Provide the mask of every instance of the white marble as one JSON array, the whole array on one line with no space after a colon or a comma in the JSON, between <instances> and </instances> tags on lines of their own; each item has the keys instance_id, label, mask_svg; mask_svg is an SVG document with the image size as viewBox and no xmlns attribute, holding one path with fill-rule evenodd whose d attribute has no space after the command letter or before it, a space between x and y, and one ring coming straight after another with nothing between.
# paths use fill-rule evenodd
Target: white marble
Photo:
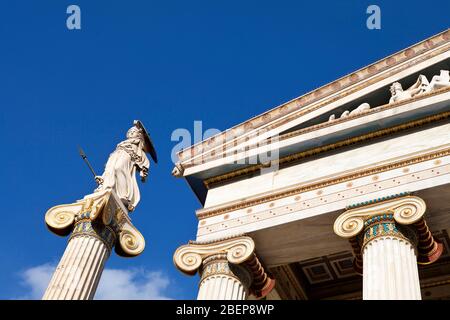
<instances>
[{"instance_id":1,"label":"white marble","mask_svg":"<svg viewBox=\"0 0 450 320\"><path fill-rule=\"evenodd\" d=\"M388 140L375 143L310 161L261 175L216 187L209 190L205 204L206 208L249 197L297 184L301 182L306 183L320 180L336 174L341 174L349 171L381 164L391 160L397 160L410 155L428 151L433 148L449 145L450 133L450 124L443 125L413 133L395 137Z\"/></svg>"},{"instance_id":2,"label":"white marble","mask_svg":"<svg viewBox=\"0 0 450 320\"><path fill-rule=\"evenodd\" d=\"M391 97L389 103L399 102L416 96L427 92L429 87L429 83L427 79L424 75L420 75L417 80L412 86L405 90L402 87L401 83L397 82L393 83L390 88L391 93Z\"/></svg>"},{"instance_id":3,"label":"white marble","mask_svg":"<svg viewBox=\"0 0 450 320\"><path fill-rule=\"evenodd\" d=\"M200 283L198 295L197 300L244 300L247 298L248 292L242 283L234 277L228 275L222 274L217 274L219 275L210 276L205 279Z\"/></svg>"},{"instance_id":4,"label":"white marble","mask_svg":"<svg viewBox=\"0 0 450 320\"><path fill-rule=\"evenodd\" d=\"M106 245L100 240L91 236L77 236L69 241L68 245L55 271L47 289L42 299L45 300L89 300L93 299L95 293L106 261L109 255Z\"/></svg>"},{"instance_id":5,"label":"white marble","mask_svg":"<svg viewBox=\"0 0 450 320\"><path fill-rule=\"evenodd\" d=\"M101 192L105 190L113 190L128 209L129 211L133 211L136 207L140 200L140 193L138 184L136 178L136 173L139 172L143 183L147 179L150 162L146 155L146 132L135 124L132 128L129 129L126 135L127 139L119 143L115 151L110 156L106 164L104 172L102 176L97 176L96 179L99 185L95 192Z\"/></svg>"},{"instance_id":6,"label":"white marble","mask_svg":"<svg viewBox=\"0 0 450 320\"><path fill-rule=\"evenodd\" d=\"M433 76L433 77L428 88L427 87L427 92L443 88L450 87L450 74L449 70L440 70L440 74L438 75Z\"/></svg>"},{"instance_id":7,"label":"white marble","mask_svg":"<svg viewBox=\"0 0 450 320\"><path fill-rule=\"evenodd\" d=\"M368 243L364 249L363 254L363 300L421 300L420 286L416 255L413 246L407 241L391 237L374 239Z\"/></svg>"}]
</instances>

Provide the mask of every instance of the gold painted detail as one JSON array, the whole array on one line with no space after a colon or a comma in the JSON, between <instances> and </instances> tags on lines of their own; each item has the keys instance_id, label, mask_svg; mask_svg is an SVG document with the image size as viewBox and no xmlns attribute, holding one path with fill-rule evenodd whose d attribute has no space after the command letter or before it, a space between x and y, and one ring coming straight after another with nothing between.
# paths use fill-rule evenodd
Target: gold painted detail
<instances>
[{"instance_id":1,"label":"gold painted detail","mask_svg":"<svg viewBox=\"0 0 450 320\"><path fill-rule=\"evenodd\" d=\"M411 194L408 192L403 192L401 193L392 195L384 197L382 197L363 202L350 205L345 208L347 209L352 209L363 206L374 204L380 202L397 198L406 196Z\"/></svg>"},{"instance_id":2,"label":"gold painted detail","mask_svg":"<svg viewBox=\"0 0 450 320\"><path fill-rule=\"evenodd\" d=\"M197 211L197 215L198 219L204 219L210 217L245 208L291 196L341 183L376 174L423 162L450 155L450 148L446 148L441 150L427 153L422 155L385 164L367 169L361 170L334 178L319 182L308 184L299 184L289 189L263 196L258 196L244 201L240 201L232 204L217 208L201 209ZM349 183L347 186L350 187Z\"/></svg>"},{"instance_id":3,"label":"gold painted detail","mask_svg":"<svg viewBox=\"0 0 450 320\"><path fill-rule=\"evenodd\" d=\"M69 239L69 241L77 237L83 237L87 236L96 238L104 243L107 248L109 253L110 253L115 243L116 239L116 231L113 227L109 226L87 219L83 219L78 221L75 225L72 233Z\"/></svg>"},{"instance_id":4,"label":"gold painted detail","mask_svg":"<svg viewBox=\"0 0 450 320\"><path fill-rule=\"evenodd\" d=\"M231 264L229 263L225 254L217 254L209 257L203 261L203 265L199 271L201 275L200 286L202 285L203 281L210 277L221 276L225 275L233 278L242 283L242 284L247 291L252 283L253 277L249 269L243 264L239 265Z\"/></svg>"},{"instance_id":5,"label":"gold painted detail","mask_svg":"<svg viewBox=\"0 0 450 320\"><path fill-rule=\"evenodd\" d=\"M364 223L365 227L363 233L363 240L361 248L361 252L364 252L366 245L373 241L377 239L384 238L393 238L404 241L410 243L414 247L417 243L417 236L412 232L408 232L407 228L402 228L402 226L397 226L392 214L388 213L386 214L378 215L368 219Z\"/></svg>"},{"instance_id":6,"label":"gold painted detail","mask_svg":"<svg viewBox=\"0 0 450 320\"><path fill-rule=\"evenodd\" d=\"M283 157L278 160L274 160L274 164L282 165L301 160L306 158L354 144L372 140L373 139L393 134L402 131L421 126L438 121L446 119L450 117L450 112L444 112L439 114L391 127L359 136L347 139L331 144L314 148L291 155ZM263 168L263 164L257 164L246 168L237 170L221 175L206 179L203 183L208 189L219 183L222 183L226 181L253 173Z\"/></svg>"},{"instance_id":7,"label":"gold painted detail","mask_svg":"<svg viewBox=\"0 0 450 320\"><path fill-rule=\"evenodd\" d=\"M124 211L112 191L105 191L92 194L75 203L56 206L48 210L45 216L45 221L49 229L54 233L61 236L67 236L72 232L70 239L80 236L93 236L103 241L110 251L114 247L118 255L128 257L140 255L145 247L145 241L141 233L132 224L127 212Z\"/></svg>"},{"instance_id":8,"label":"gold painted detail","mask_svg":"<svg viewBox=\"0 0 450 320\"><path fill-rule=\"evenodd\" d=\"M239 216L240 210L234 212L239 215L235 218L227 220L226 224L220 221L214 222L209 219L200 220L198 230L198 236L211 235L226 230L228 234L233 228L254 223L281 217L287 215L296 215L304 210L316 208L325 204L332 205L337 209L341 208L344 209L346 204L351 203L353 198L358 198L362 193L366 196L376 193L380 190L387 190L400 187L409 188L411 187L410 183L416 182L419 178L424 181L439 176L446 176L450 175L450 164L445 164L438 168L432 166L430 161L425 165L428 168L405 175L396 175L402 172L401 168L389 173L396 176L383 175L386 177L375 184L367 178L363 178L356 180L358 185L355 189L341 190L346 183L333 185L340 188L320 196L316 196L312 193L304 193L304 201L296 202L293 196L284 198L288 202L276 208L265 206L251 215Z\"/></svg>"}]
</instances>

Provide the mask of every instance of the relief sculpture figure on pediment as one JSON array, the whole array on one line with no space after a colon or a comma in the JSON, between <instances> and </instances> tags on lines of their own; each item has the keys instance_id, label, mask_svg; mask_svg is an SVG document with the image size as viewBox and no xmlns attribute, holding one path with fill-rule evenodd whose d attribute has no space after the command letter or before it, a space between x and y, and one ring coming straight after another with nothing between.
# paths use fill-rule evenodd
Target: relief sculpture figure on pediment
<instances>
[{"instance_id":1,"label":"relief sculpture figure on pediment","mask_svg":"<svg viewBox=\"0 0 450 320\"><path fill-rule=\"evenodd\" d=\"M443 88L450 87L450 77L449 70L440 70L440 75L434 75L432 79L428 88L427 92Z\"/></svg>"},{"instance_id":2,"label":"relief sculpture figure on pediment","mask_svg":"<svg viewBox=\"0 0 450 320\"><path fill-rule=\"evenodd\" d=\"M370 109L370 105L367 103L363 103L360 105L355 109L351 111L347 110L346 110L341 114L340 118L344 118L362 113ZM330 122L336 119L336 118L335 114L333 114L330 116L328 121Z\"/></svg>"},{"instance_id":3,"label":"relief sculpture figure on pediment","mask_svg":"<svg viewBox=\"0 0 450 320\"><path fill-rule=\"evenodd\" d=\"M427 79L424 75L419 75L419 77L415 83L412 86L405 90L403 89L401 84L398 82L393 83L390 88L391 93L391 97L389 103L397 102L402 101L427 92L429 87L429 83Z\"/></svg>"}]
</instances>

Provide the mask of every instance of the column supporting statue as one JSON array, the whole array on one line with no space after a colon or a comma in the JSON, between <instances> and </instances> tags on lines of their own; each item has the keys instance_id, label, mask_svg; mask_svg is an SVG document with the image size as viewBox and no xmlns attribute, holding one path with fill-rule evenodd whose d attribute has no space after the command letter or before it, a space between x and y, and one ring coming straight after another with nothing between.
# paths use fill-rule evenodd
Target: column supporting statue
<instances>
[{"instance_id":1,"label":"column supporting statue","mask_svg":"<svg viewBox=\"0 0 450 320\"><path fill-rule=\"evenodd\" d=\"M46 225L50 231L60 236L70 236L66 249L53 275L43 298L45 300L88 300L93 299L106 262L113 248L119 256L128 257L133 257L142 253L145 247L145 240L141 233L134 227L129 216L129 211L134 210L140 199L140 195L135 175L139 170L144 181L148 174L149 160L144 153L149 152L156 163L156 153L147 132L140 121L135 121L134 126L128 131L127 140L120 143L109 159L103 175L97 178L101 185L91 194L86 195L83 199L71 204L56 206L48 210L45 216Z\"/></svg>"}]
</instances>

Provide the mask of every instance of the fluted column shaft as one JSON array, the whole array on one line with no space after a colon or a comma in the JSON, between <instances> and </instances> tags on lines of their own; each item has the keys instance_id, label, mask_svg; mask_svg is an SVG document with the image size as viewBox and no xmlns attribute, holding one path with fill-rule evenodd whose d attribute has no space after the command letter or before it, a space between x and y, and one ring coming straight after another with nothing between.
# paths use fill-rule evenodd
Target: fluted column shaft
<instances>
[{"instance_id":1,"label":"fluted column shaft","mask_svg":"<svg viewBox=\"0 0 450 320\"><path fill-rule=\"evenodd\" d=\"M66 249L55 271L42 300L91 300L95 294L105 263L109 256L115 239L114 231L110 228L100 223L95 223L87 219L77 222Z\"/></svg>"},{"instance_id":2,"label":"fluted column shaft","mask_svg":"<svg viewBox=\"0 0 450 320\"><path fill-rule=\"evenodd\" d=\"M58 265L46 291L43 297L44 300L83 300L92 299L94 295L106 261L109 255L109 251L103 242L94 237L86 236L82 236L70 240L62 258Z\"/></svg>"},{"instance_id":3,"label":"fluted column shaft","mask_svg":"<svg viewBox=\"0 0 450 320\"><path fill-rule=\"evenodd\" d=\"M391 214L372 217L365 223L364 242L362 251L363 257L363 300L421 300L420 284L417 263L416 245L417 241L417 237L412 229L402 226L401 231L398 229Z\"/></svg>"},{"instance_id":4,"label":"fluted column shaft","mask_svg":"<svg viewBox=\"0 0 450 320\"><path fill-rule=\"evenodd\" d=\"M199 286L198 300L245 300L248 295L249 289L252 279L250 272L245 267L237 265L231 265L227 260L226 254L217 254L205 259L201 271L201 278Z\"/></svg>"}]
</instances>

